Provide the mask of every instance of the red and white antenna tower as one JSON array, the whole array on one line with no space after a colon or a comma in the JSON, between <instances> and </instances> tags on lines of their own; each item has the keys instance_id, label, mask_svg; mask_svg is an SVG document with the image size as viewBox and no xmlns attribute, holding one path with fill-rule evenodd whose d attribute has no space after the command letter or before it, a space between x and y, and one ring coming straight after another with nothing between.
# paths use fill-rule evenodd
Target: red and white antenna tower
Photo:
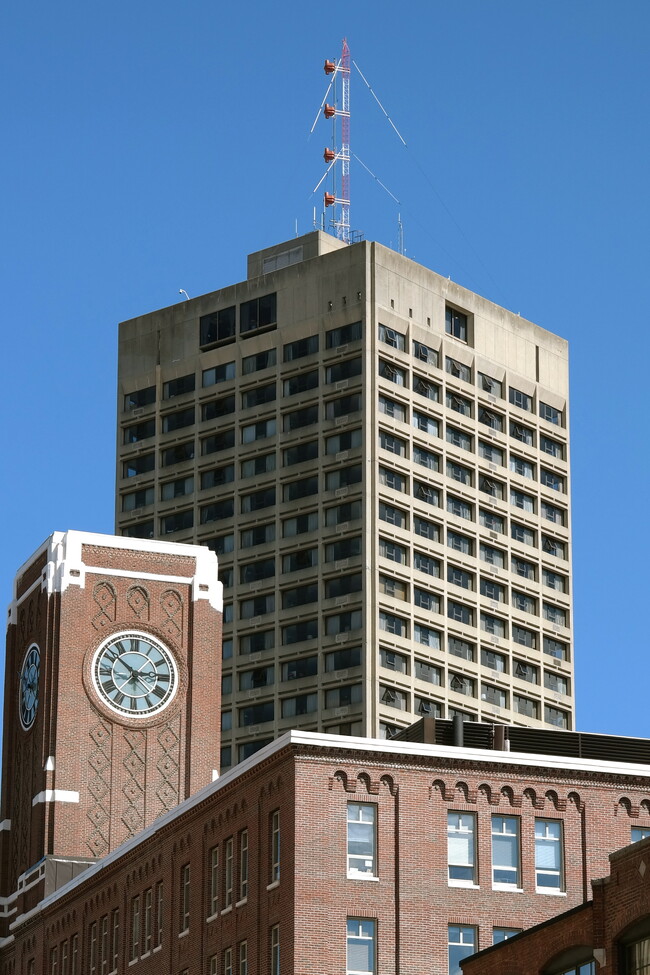
<instances>
[{"instance_id":1,"label":"red and white antenna tower","mask_svg":"<svg viewBox=\"0 0 650 975\"><path fill-rule=\"evenodd\" d=\"M339 108L326 102L322 109L325 118L333 120L332 147L324 149L324 159L333 173L333 193L324 192L324 207L335 206L333 222L337 237L347 243L350 243L350 53L347 40L343 38L341 58L338 63L326 60L324 66L325 74L332 75L334 84L340 76L341 95ZM336 163L340 163L341 180L340 185L340 195L336 191ZM337 119L340 119L340 139L337 138ZM336 96L337 90L336 83L334 89Z\"/></svg>"}]
</instances>

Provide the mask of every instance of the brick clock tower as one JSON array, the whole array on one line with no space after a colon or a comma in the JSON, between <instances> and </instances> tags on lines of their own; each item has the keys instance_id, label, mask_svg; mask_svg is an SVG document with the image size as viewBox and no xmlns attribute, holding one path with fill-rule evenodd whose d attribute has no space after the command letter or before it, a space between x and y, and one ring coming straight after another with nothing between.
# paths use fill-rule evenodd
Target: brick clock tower
<instances>
[{"instance_id":1,"label":"brick clock tower","mask_svg":"<svg viewBox=\"0 0 650 975\"><path fill-rule=\"evenodd\" d=\"M205 547L73 532L54 533L17 572L9 615L6 658L0 842L2 871L0 897L5 926L92 862L143 830L159 816L217 777L220 742L220 684L222 587L217 578L217 557Z\"/></svg>"}]
</instances>

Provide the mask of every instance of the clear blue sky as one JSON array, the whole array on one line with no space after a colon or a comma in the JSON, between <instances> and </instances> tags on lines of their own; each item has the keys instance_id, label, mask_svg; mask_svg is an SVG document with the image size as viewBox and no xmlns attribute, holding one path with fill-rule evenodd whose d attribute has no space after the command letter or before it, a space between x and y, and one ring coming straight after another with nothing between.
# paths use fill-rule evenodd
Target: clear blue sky
<instances>
[{"instance_id":1,"label":"clear blue sky","mask_svg":"<svg viewBox=\"0 0 650 975\"><path fill-rule=\"evenodd\" d=\"M0 16L1 125L3 374L1 599L8 603L15 569L52 530L72 528L112 532L117 322L177 301L179 287L195 296L244 278L246 253L309 230L329 127L324 122L307 138L326 86L322 61L337 58L345 35L357 62L409 145L402 147L356 72L351 93L353 150L401 202L398 206L358 164L353 164L351 224L371 239L396 246L398 210L402 214L407 255L568 339L571 344L576 665L578 729L650 737L647 702L650 673L648 630L648 338L650 18L648 0L411 0L407 3L347 1L226 4L205 0L114 0L110 3L10 0Z\"/></svg>"}]
</instances>

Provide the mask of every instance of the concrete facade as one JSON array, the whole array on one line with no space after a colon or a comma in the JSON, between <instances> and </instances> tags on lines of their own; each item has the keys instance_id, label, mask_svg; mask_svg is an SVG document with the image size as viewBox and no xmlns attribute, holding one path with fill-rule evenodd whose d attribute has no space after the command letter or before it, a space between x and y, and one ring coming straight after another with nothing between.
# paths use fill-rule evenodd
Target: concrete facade
<instances>
[{"instance_id":1,"label":"concrete facade","mask_svg":"<svg viewBox=\"0 0 650 975\"><path fill-rule=\"evenodd\" d=\"M573 728L567 346L564 340L376 243L342 244L324 233L313 233L249 256L247 280L120 325L116 531L122 535L182 539L207 545L217 551L225 589L221 768L229 768L289 728L388 737L422 715L516 722L538 726Z\"/></svg>"},{"instance_id":2,"label":"concrete facade","mask_svg":"<svg viewBox=\"0 0 650 975\"><path fill-rule=\"evenodd\" d=\"M590 896L591 882L607 872L611 849L631 843L632 830L650 829L650 764L509 752L290 732L200 791L23 915L14 918L0 955L3 975L98 975L104 973L228 974L235 965L239 975L319 975L324 972L448 975L449 942L459 929L472 929L475 949L488 946L499 933L541 923L568 909L581 909ZM518 839L517 876L493 880L502 860L503 819L515 825ZM457 826L459 815L473 826L473 877L452 875L460 863ZM547 823L556 825L560 839L557 885L548 885L549 860L539 836ZM562 751L562 732L552 733Z\"/></svg>"}]
</instances>

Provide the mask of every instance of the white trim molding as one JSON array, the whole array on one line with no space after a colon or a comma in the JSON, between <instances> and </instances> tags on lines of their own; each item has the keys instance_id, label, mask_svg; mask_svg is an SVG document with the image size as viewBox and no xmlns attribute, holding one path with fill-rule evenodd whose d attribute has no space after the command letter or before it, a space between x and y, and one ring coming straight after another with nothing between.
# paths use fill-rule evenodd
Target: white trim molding
<instances>
[{"instance_id":1,"label":"white trim molding","mask_svg":"<svg viewBox=\"0 0 650 975\"><path fill-rule=\"evenodd\" d=\"M55 802L80 803L80 795L77 791L54 789L48 789L37 794L32 800L32 807L42 802Z\"/></svg>"}]
</instances>

